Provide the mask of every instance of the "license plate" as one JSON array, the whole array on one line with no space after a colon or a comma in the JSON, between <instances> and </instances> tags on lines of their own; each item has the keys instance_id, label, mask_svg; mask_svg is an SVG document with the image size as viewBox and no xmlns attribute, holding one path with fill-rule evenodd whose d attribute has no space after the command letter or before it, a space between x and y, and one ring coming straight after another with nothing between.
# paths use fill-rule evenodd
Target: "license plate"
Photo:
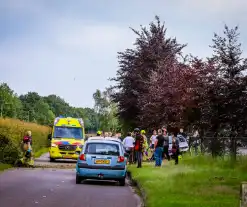
<instances>
[{"instance_id":1,"label":"license plate","mask_svg":"<svg viewBox=\"0 0 247 207\"><path fill-rule=\"evenodd\" d=\"M110 164L110 160L101 160L97 159L99 160L95 160L95 164Z\"/></svg>"},{"instance_id":2,"label":"license plate","mask_svg":"<svg viewBox=\"0 0 247 207\"><path fill-rule=\"evenodd\" d=\"M66 158L69 159L73 157L70 155L64 155L63 158Z\"/></svg>"}]
</instances>

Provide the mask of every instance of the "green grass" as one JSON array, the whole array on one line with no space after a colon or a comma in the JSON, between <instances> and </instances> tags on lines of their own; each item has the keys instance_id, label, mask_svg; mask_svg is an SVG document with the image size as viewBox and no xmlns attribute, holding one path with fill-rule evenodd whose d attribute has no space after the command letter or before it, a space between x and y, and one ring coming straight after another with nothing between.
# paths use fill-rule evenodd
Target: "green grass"
<instances>
[{"instance_id":1,"label":"green grass","mask_svg":"<svg viewBox=\"0 0 247 207\"><path fill-rule=\"evenodd\" d=\"M49 148L41 148L41 149L35 152L34 153L34 157L37 158L38 158L42 155L48 152Z\"/></svg>"},{"instance_id":2,"label":"green grass","mask_svg":"<svg viewBox=\"0 0 247 207\"><path fill-rule=\"evenodd\" d=\"M138 181L144 190L147 196L146 203L148 207L239 207L239 203L240 183L243 181L247 181L247 157L240 158L237 163L233 163L226 158L213 160L211 157L197 157L193 158L189 157L184 157L182 161L176 166L174 165L174 161L167 163L161 168L155 168L153 163L145 163L141 169L131 166L128 168L132 173L133 178Z\"/></svg>"},{"instance_id":3,"label":"green grass","mask_svg":"<svg viewBox=\"0 0 247 207\"><path fill-rule=\"evenodd\" d=\"M12 167L11 165L7 164L0 163L0 172L1 172Z\"/></svg>"}]
</instances>

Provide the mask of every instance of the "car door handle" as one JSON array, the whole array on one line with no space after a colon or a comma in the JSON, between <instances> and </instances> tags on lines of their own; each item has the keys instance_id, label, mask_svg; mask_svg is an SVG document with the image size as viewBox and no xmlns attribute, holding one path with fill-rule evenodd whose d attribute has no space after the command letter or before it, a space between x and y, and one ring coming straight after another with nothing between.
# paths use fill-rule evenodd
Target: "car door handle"
<instances>
[{"instance_id":1,"label":"car door handle","mask_svg":"<svg viewBox=\"0 0 247 207\"><path fill-rule=\"evenodd\" d=\"M92 156L91 158L96 158L96 156Z\"/></svg>"},{"instance_id":2,"label":"car door handle","mask_svg":"<svg viewBox=\"0 0 247 207\"><path fill-rule=\"evenodd\" d=\"M111 157L107 157L107 159L113 159Z\"/></svg>"}]
</instances>

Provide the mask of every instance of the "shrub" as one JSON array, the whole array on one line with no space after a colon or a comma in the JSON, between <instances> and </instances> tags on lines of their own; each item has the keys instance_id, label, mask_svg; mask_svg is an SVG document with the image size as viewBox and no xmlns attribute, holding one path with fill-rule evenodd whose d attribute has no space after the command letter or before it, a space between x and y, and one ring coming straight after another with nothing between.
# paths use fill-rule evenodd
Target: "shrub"
<instances>
[{"instance_id":1,"label":"shrub","mask_svg":"<svg viewBox=\"0 0 247 207\"><path fill-rule=\"evenodd\" d=\"M49 142L48 141L47 136L50 131L50 127L40 125L33 123L24 122L19 120L5 118L7 119L1 119L0 117L0 162L5 163L13 164L21 155L22 150L21 149L21 145L22 139L25 134L26 131L29 130L32 132L33 144L33 150L34 152L39 150L45 147L48 147Z\"/></svg>"}]
</instances>

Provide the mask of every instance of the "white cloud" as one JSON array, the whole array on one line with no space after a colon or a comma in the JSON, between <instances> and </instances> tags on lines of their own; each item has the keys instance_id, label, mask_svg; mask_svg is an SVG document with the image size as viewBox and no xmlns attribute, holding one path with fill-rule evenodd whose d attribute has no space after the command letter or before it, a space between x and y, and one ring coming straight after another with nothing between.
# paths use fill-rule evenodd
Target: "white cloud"
<instances>
[{"instance_id":1,"label":"white cloud","mask_svg":"<svg viewBox=\"0 0 247 207\"><path fill-rule=\"evenodd\" d=\"M4 81L8 81L13 89L19 93L25 93L31 90L38 91L41 95L45 95L53 93L60 95L74 105L81 105L92 106L92 95L97 88L103 89L109 85L108 78L114 76L117 68L117 52L131 46L133 35L127 26L124 28L108 24L101 24L94 22L88 22L71 19L65 19L58 18L50 20L45 24L40 25L38 29L39 34L33 33L23 35L18 37L8 38L1 43L0 52L0 64Z\"/></svg>"}]
</instances>

